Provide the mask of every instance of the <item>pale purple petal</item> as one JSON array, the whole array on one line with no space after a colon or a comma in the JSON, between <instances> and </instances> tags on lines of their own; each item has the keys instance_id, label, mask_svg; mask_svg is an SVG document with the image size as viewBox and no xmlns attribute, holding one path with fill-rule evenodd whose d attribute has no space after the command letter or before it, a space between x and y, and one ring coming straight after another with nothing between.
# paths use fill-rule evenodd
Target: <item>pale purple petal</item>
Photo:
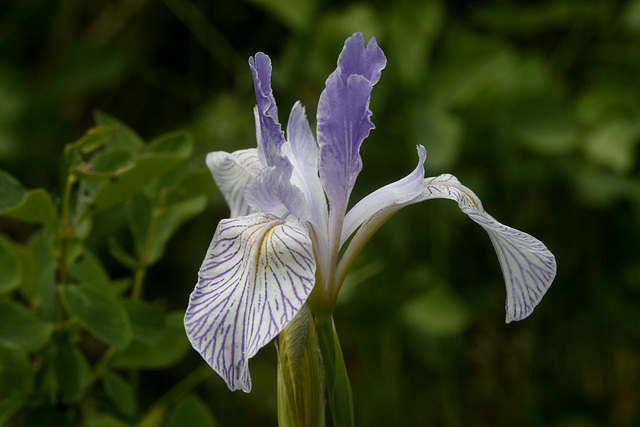
<instances>
[{"instance_id":1,"label":"pale purple petal","mask_svg":"<svg viewBox=\"0 0 640 427\"><path fill-rule=\"evenodd\" d=\"M354 206L347 214L345 218L341 240L341 246L350 236L357 229L367 220L368 226L378 228L380 224L374 223L377 221L384 221L398 210L407 205L413 203L416 198L421 196L423 191L424 169L424 164L426 157L426 150L422 145L418 145L417 149L419 157L419 162L413 172L404 178L381 188L368 195Z\"/></svg>"},{"instance_id":2,"label":"pale purple petal","mask_svg":"<svg viewBox=\"0 0 640 427\"><path fill-rule=\"evenodd\" d=\"M272 70L270 58L266 54L259 52L253 57L249 58L249 62L253 78L257 104L254 112L256 119L256 123L258 143L258 155L264 166L275 166L279 168L284 168L289 167L287 159L281 154L281 148L285 141L284 134L278 119L278 112L275 99L271 87L271 74Z\"/></svg>"},{"instance_id":3,"label":"pale purple petal","mask_svg":"<svg viewBox=\"0 0 640 427\"><path fill-rule=\"evenodd\" d=\"M314 284L316 268L312 244L303 224L296 219L281 220L271 214L255 213L247 216L223 220L219 224L200 270L198 283L190 298L184 321L188 337L192 345L225 381L230 389L249 392L252 386L247 361L277 335L303 306Z\"/></svg>"},{"instance_id":4,"label":"pale purple petal","mask_svg":"<svg viewBox=\"0 0 640 427\"><path fill-rule=\"evenodd\" d=\"M253 210L272 214L278 217L282 217L289 213L289 212L301 220L308 220L310 215L308 206L303 194L299 188L291 183L288 176L291 172L283 171L272 166L264 168L258 176L254 177L247 187L245 193L245 198L248 204Z\"/></svg>"},{"instance_id":5,"label":"pale purple petal","mask_svg":"<svg viewBox=\"0 0 640 427\"><path fill-rule=\"evenodd\" d=\"M344 214L350 193L362 166L359 150L363 140L374 126L370 119L371 114L369 104L372 87L379 79L381 71L386 64L386 58L373 37L365 49L363 34L356 33L346 41L338 60L338 67L327 79L325 88L320 97L317 116L317 134L320 151L319 173L333 214L339 216Z\"/></svg>"},{"instance_id":6,"label":"pale purple petal","mask_svg":"<svg viewBox=\"0 0 640 427\"><path fill-rule=\"evenodd\" d=\"M291 182L302 191L310 209L310 220L318 229L320 234L327 235L327 208L325 194L318 173L318 166L319 148L313 136L306 116L304 107L297 101L290 114L287 129L287 140L283 147L283 153L289 160L293 167Z\"/></svg>"},{"instance_id":7,"label":"pale purple petal","mask_svg":"<svg viewBox=\"0 0 640 427\"><path fill-rule=\"evenodd\" d=\"M424 192L421 201L436 198L444 198L456 201L463 212L487 231L498 256L505 281L507 294L506 305L506 322L523 319L530 315L534 308L540 301L554 279L557 268L555 258L542 242L528 234L502 224L485 212L479 199L471 190L464 186L452 175L447 174L425 179Z\"/></svg>"},{"instance_id":8,"label":"pale purple petal","mask_svg":"<svg viewBox=\"0 0 640 427\"><path fill-rule=\"evenodd\" d=\"M211 172L216 183L231 210L230 217L245 216L252 212L244 197L246 187L254 176L258 175L262 168L258 158L256 149L244 149L232 153L220 152L212 152L207 155L206 159L206 163Z\"/></svg>"}]
</instances>

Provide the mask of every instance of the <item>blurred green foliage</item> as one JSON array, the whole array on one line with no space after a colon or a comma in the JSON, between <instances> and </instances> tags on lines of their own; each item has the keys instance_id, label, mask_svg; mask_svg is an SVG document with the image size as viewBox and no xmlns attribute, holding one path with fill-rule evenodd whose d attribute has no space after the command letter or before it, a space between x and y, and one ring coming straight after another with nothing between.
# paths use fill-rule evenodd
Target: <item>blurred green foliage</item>
<instances>
[{"instance_id":1,"label":"blurred green foliage","mask_svg":"<svg viewBox=\"0 0 640 427\"><path fill-rule=\"evenodd\" d=\"M15 425L95 425L274 425L276 421L276 349L265 348L250 362L254 384L251 394L230 393L217 375L202 383L209 371L195 352L187 350L180 319L215 225L229 213L203 167L206 152L254 147L253 89L246 59L257 51L265 51L274 61L273 84L283 122L293 101L300 99L314 118L317 100L346 37L357 31L377 38L389 61L370 103L376 128L361 149L364 165L352 200L408 173L415 166L415 143L426 146L428 176L450 171L479 195L488 211L500 221L539 237L556 255L560 274L533 316L521 323L504 325L504 291L499 267L486 235L447 201L433 201L405 210L387 223L365 249L342 291L335 318L354 394L355 418L360 425L486 425L619 426L640 425L640 173L640 1L567 0L397 1L252 0L235 2L188 0L94 2L33 0L0 3L0 170L0 307L0 421ZM63 263L67 271L63 289L56 292ZM75 177L70 194L64 191L70 175ZM64 234L64 223L73 224L73 235ZM127 126L96 109L123 119Z\"/></svg>"}]
</instances>

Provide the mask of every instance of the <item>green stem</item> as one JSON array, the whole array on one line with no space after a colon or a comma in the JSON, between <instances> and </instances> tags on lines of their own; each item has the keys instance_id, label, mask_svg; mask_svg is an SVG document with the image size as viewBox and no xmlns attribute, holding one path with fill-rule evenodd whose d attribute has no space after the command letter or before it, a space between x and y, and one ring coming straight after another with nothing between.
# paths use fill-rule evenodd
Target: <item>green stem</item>
<instances>
[{"instance_id":1,"label":"green stem","mask_svg":"<svg viewBox=\"0 0 640 427\"><path fill-rule=\"evenodd\" d=\"M310 310L305 304L295 317L279 334L277 347L278 353L278 423L280 427L325 427L325 397L324 376L317 335Z\"/></svg>"},{"instance_id":2,"label":"green stem","mask_svg":"<svg viewBox=\"0 0 640 427\"><path fill-rule=\"evenodd\" d=\"M57 291L59 304L57 317L60 324L64 321L62 306L62 291L67 279L67 263L69 247L71 241L74 235L73 227L70 220L71 198L72 191L77 179L75 175L70 171L67 178L63 195L61 220L57 234L57 236L60 241L60 249L58 259L58 270Z\"/></svg>"},{"instance_id":3,"label":"green stem","mask_svg":"<svg viewBox=\"0 0 640 427\"><path fill-rule=\"evenodd\" d=\"M148 263L150 258L154 240L159 220L161 216L161 208L153 207L148 231L145 240L140 256L138 267L135 273L133 286L131 296L134 300L139 298L141 294L148 267ZM163 197L160 203L163 203L164 199Z\"/></svg>"},{"instance_id":4,"label":"green stem","mask_svg":"<svg viewBox=\"0 0 640 427\"><path fill-rule=\"evenodd\" d=\"M343 356L334 323L332 317L316 317L315 323L324 366L326 384L329 403L335 427L353 427L354 423L353 402L351 388Z\"/></svg>"}]
</instances>

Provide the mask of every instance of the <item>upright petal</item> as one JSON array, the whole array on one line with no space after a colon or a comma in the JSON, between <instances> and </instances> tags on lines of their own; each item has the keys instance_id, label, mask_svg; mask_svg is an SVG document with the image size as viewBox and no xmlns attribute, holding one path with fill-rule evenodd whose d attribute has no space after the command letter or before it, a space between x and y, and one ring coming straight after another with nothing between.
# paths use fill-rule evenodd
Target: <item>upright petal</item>
<instances>
[{"instance_id":1,"label":"upright petal","mask_svg":"<svg viewBox=\"0 0 640 427\"><path fill-rule=\"evenodd\" d=\"M260 173L262 167L258 159L256 149L246 149L228 153L219 151L209 153L206 158L206 163L211 172L216 183L227 203L231 211L230 216L235 217L248 215L251 211L250 207L247 203L244 196L246 187L254 177Z\"/></svg>"},{"instance_id":2,"label":"upright petal","mask_svg":"<svg viewBox=\"0 0 640 427\"><path fill-rule=\"evenodd\" d=\"M258 155L263 165L282 167L287 165L287 159L281 154L281 148L285 141L284 134L278 119L278 112L275 99L271 86L271 74L272 70L270 58L266 54L259 52L253 57L249 58L249 62L253 78L257 104L254 113L255 113L258 142Z\"/></svg>"},{"instance_id":3,"label":"upright petal","mask_svg":"<svg viewBox=\"0 0 640 427\"><path fill-rule=\"evenodd\" d=\"M421 200L426 200L434 198L444 198L455 200L463 212L487 231L498 256L505 280L507 293L506 306L506 322L523 319L530 315L534 308L540 301L554 279L557 268L555 258L542 242L530 235L502 224L485 212L479 199L470 189L464 186L452 175L446 174L436 177L425 179L424 192Z\"/></svg>"},{"instance_id":4,"label":"upright petal","mask_svg":"<svg viewBox=\"0 0 640 427\"><path fill-rule=\"evenodd\" d=\"M269 214L255 213L244 217L223 220L219 224L200 270L198 283L190 298L184 321L187 334L192 345L225 381L230 389L249 392L251 388L248 360L282 330L304 304L314 284L316 269L312 244L303 224L296 219L283 221Z\"/></svg>"},{"instance_id":5,"label":"upright petal","mask_svg":"<svg viewBox=\"0 0 640 427\"><path fill-rule=\"evenodd\" d=\"M320 152L319 172L333 215L343 215L346 208L349 196L362 166L359 150L361 144L374 126L370 119L371 114L369 104L372 87L379 79L381 71L386 66L386 58L373 37L366 48L362 33L356 33L346 41L338 60L338 67L327 79L325 88L320 97L317 116L317 134Z\"/></svg>"},{"instance_id":6,"label":"upright petal","mask_svg":"<svg viewBox=\"0 0 640 427\"><path fill-rule=\"evenodd\" d=\"M283 152L288 158L293 167L291 182L301 190L307 200L310 211L310 220L319 230L320 234L327 235L327 212L326 197L318 173L318 167L319 149L311 131L303 106L298 101L292 109L287 126L287 141L283 147Z\"/></svg>"}]
</instances>

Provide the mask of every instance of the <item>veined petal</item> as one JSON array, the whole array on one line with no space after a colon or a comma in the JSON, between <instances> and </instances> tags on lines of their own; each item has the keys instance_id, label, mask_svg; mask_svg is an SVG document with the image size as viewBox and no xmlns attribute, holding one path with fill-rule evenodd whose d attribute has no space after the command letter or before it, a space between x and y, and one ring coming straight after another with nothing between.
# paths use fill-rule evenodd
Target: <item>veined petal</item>
<instances>
[{"instance_id":1,"label":"veined petal","mask_svg":"<svg viewBox=\"0 0 640 427\"><path fill-rule=\"evenodd\" d=\"M369 103L372 87L378 81L381 71L386 64L386 58L373 37L366 48L362 33L356 33L346 41L338 60L338 67L327 79L325 88L320 97L317 116L317 134L320 151L319 172L333 215L343 215L346 208L349 196L362 166L359 150L363 140L374 126L370 119L371 114Z\"/></svg>"},{"instance_id":2,"label":"veined petal","mask_svg":"<svg viewBox=\"0 0 640 427\"><path fill-rule=\"evenodd\" d=\"M278 217L282 217L290 212L296 217L302 220L308 220L310 215L308 206L301 190L290 182L289 178L291 171L282 171L273 166L262 169L264 170L249 183L245 192L245 198L249 206L256 211L270 213Z\"/></svg>"},{"instance_id":3,"label":"veined petal","mask_svg":"<svg viewBox=\"0 0 640 427\"><path fill-rule=\"evenodd\" d=\"M303 224L297 219L281 220L271 214L255 213L247 216L223 220L219 224L200 270L198 282L190 298L184 321L187 334L192 345L224 380L232 391L240 389L248 393L252 387L247 361L282 330L304 304L314 284L316 268L312 243Z\"/></svg>"},{"instance_id":4,"label":"veined petal","mask_svg":"<svg viewBox=\"0 0 640 427\"><path fill-rule=\"evenodd\" d=\"M417 145L419 160L418 164L412 173L402 179L381 188L368 195L354 206L347 214L345 218L340 246L350 237L352 233L366 221L368 222L368 227L374 226L376 230L380 226L374 223L376 219L384 221L395 212L408 204L413 203L416 198L421 196L423 191L424 169L424 164L426 157L426 149L421 145Z\"/></svg>"},{"instance_id":5,"label":"veined petal","mask_svg":"<svg viewBox=\"0 0 640 427\"><path fill-rule=\"evenodd\" d=\"M479 198L469 189L461 184L454 176L447 174L422 180L420 193L411 198L415 193L416 184L424 159L420 153L420 162L417 168L408 176L402 180L384 187L368 196L352 208L345 219L345 229L343 235L343 240L348 238L351 231L360 226L341 258L337 271L338 283L342 282L360 250L383 223L402 207L426 200L437 198L446 198L456 201L463 212L487 231L498 256L505 281L507 294L506 305L506 321L520 320L526 318L540 301L553 281L557 269L555 258L542 242L530 235L502 224L496 220L485 211Z\"/></svg>"},{"instance_id":6,"label":"veined petal","mask_svg":"<svg viewBox=\"0 0 640 427\"><path fill-rule=\"evenodd\" d=\"M249 58L249 62L253 78L257 104L254 110L258 142L258 155L264 166L274 166L279 168L286 167L288 163L287 159L281 154L281 148L285 141L284 134L278 119L278 112L275 99L271 86L271 76L272 70L270 57L259 51L254 57Z\"/></svg>"},{"instance_id":7,"label":"veined petal","mask_svg":"<svg viewBox=\"0 0 640 427\"><path fill-rule=\"evenodd\" d=\"M262 167L258 159L257 153L257 149L244 149L232 153L222 152L212 152L207 155L206 159L206 163L211 172L216 183L231 210L230 217L244 216L252 212L244 197L245 189L254 176L258 175Z\"/></svg>"},{"instance_id":8,"label":"veined petal","mask_svg":"<svg viewBox=\"0 0 640 427\"><path fill-rule=\"evenodd\" d=\"M446 174L431 178L426 178L424 182L424 191L421 201L436 198L444 198L456 201L463 212L487 231L497 254L505 280L507 293L506 306L506 322L523 319L530 315L534 308L540 301L554 279L557 268L555 257L542 242L530 235L502 224L485 212L479 199L471 190L464 186L452 175Z\"/></svg>"}]
</instances>

